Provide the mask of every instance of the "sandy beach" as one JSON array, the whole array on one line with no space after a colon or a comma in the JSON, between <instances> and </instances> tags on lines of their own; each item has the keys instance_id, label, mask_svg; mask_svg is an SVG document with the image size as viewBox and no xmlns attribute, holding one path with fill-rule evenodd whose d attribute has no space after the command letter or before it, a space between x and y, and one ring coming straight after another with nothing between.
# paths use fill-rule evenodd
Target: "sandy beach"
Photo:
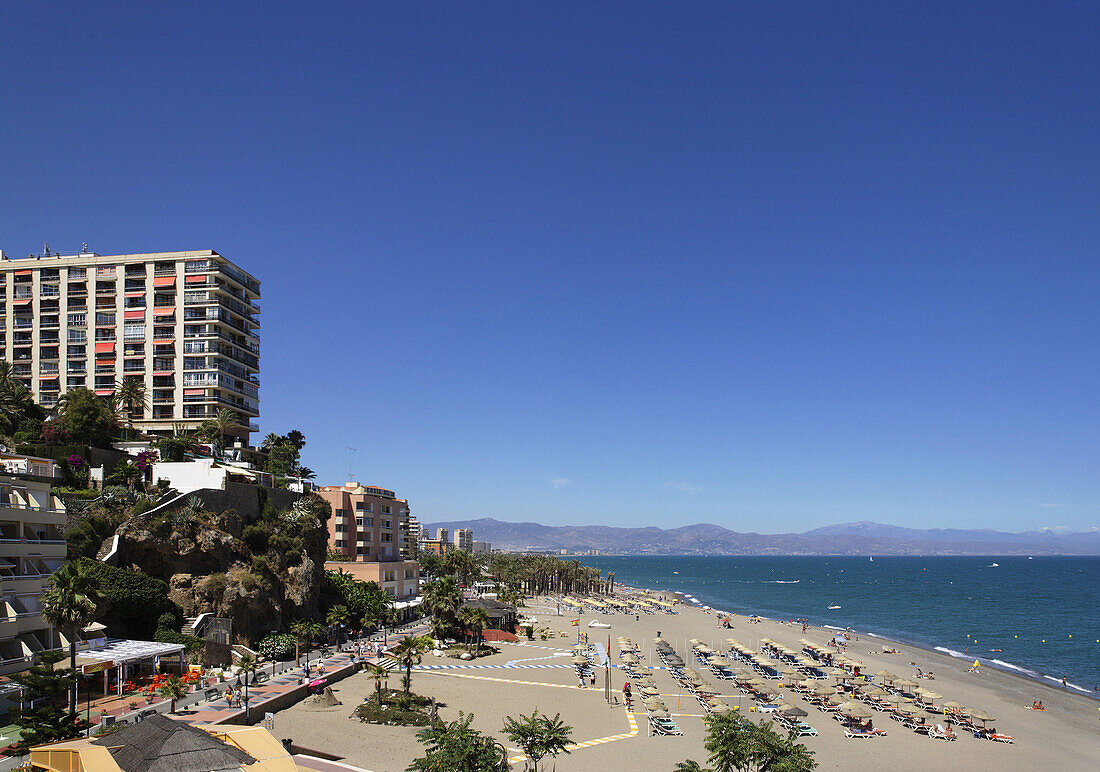
<instances>
[{"instance_id":1,"label":"sandy beach","mask_svg":"<svg viewBox=\"0 0 1100 772\"><path fill-rule=\"evenodd\" d=\"M613 705L606 703L601 673L596 687L581 688L568 660L578 630L604 648L611 637L613 665L619 663L614 639L625 635L643 647L645 665L660 666L652 651L657 631L687 659L687 640L695 638L722 652L729 636L756 650L765 636L796 650L801 637L823 645L835 631L771 621L752 623L744 616L732 616L733 629L721 629L716 616L694 607L679 605L679 613L632 616L586 612L579 627L572 626L575 612L556 617L556 602L540 597L524 610L539 623L567 636L518 644L497 644L500 653L471 662L429 656L413 676L413 691L438 698L444 719L456 719L460 710L475 715L474 726L508 745L500 730L505 717L533 711L560 713L581 746L555 760L559 772L589 772L619 769L669 770L687 757L705 763L703 712L694 697L683 692L664 669L652 674L684 736L648 736L644 711L629 716L618 693ZM1096 768L1100 755L1100 702L1005 672L981 668L979 673L968 672L968 662L891 641L856 634L847 649L847 656L862 663L862 672L888 671L911 678L918 669L935 673L935 679L921 684L963 704L993 714L998 731L1016 737L1011 746L975 738L961 730L957 742L931 740L876 712L874 725L889 730L886 737L858 740L846 739L842 725L784 687L781 691L786 701L810 712L807 720L820 734L801 740L814 751L821 769L872 770L1080 770ZM353 709L375 686L363 673L336 684L335 692L343 704L326 709L306 701L276 715L275 734L299 745L342 756L345 763L376 772L399 772L421 753L414 728L368 725L350 717ZM752 700L741 694L732 682L710 679L722 692L722 698L756 720ZM611 672L613 689L620 690L626 677L614 667ZM611 624L610 630L585 627L593 618ZM1028 710L1034 699L1044 701L1046 712ZM400 682L396 673L389 679L392 688ZM883 653L884 644L900 653Z\"/></svg>"}]
</instances>

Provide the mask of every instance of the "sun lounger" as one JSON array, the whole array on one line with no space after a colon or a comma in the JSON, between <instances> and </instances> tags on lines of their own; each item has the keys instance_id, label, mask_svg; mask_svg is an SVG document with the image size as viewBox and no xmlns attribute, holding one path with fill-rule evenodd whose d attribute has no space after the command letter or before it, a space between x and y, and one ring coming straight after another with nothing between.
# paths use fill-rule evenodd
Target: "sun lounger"
<instances>
[{"instance_id":1,"label":"sun lounger","mask_svg":"<svg viewBox=\"0 0 1100 772\"><path fill-rule=\"evenodd\" d=\"M954 731L949 731L940 725L937 725L929 728L928 735L931 739L940 739L948 741L953 741L957 739L957 735Z\"/></svg>"},{"instance_id":2,"label":"sun lounger","mask_svg":"<svg viewBox=\"0 0 1100 772\"><path fill-rule=\"evenodd\" d=\"M859 730L846 729L844 733L845 737L851 739L867 739L875 737L876 733Z\"/></svg>"},{"instance_id":3,"label":"sun lounger","mask_svg":"<svg viewBox=\"0 0 1100 772\"><path fill-rule=\"evenodd\" d=\"M681 736L683 733L677 724L669 718L663 718L650 715L648 718L650 727L655 734Z\"/></svg>"},{"instance_id":4,"label":"sun lounger","mask_svg":"<svg viewBox=\"0 0 1100 772\"><path fill-rule=\"evenodd\" d=\"M988 739L996 742L1000 742L1010 744L1014 743L1014 737L1004 734L997 733L993 733L988 735Z\"/></svg>"}]
</instances>

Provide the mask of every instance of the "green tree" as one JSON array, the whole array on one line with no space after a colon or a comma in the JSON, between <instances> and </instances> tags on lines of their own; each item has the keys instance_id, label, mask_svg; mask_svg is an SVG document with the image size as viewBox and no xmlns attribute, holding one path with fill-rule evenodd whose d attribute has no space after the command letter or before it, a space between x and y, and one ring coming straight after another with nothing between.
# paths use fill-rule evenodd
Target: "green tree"
<instances>
[{"instance_id":1,"label":"green tree","mask_svg":"<svg viewBox=\"0 0 1100 772\"><path fill-rule=\"evenodd\" d=\"M421 566L421 573L433 578L440 576L442 564L442 560L440 556L433 552L425 551L418 554L417 558Z\"/></svg>"},{"instance_id":2,"label":"green tree","mask_svg":"<svg viewBox=\"0 0 1100 772\"><path fill-rule=\"evenodd\" d=\"M411 668L420 663L424 655L434 647L434 642L426 636L407 636L391 650L388 656L396 661L404 668L403 687L406 696L411 692Z\"/></svg>"},{"instance_id":3,"label":"green tree","mask_svg":"<svg viewBox=\"0 0 1100 772\"><path fill-rule=\"evenodd\" d=\"M323 631L320 625L315 622L307 620L300 620L291 625L290 630L295 637L295 659L296 665L300 664L300 647L303 642L310 644L316 641Z\"/></svg>"},{"instance_id":4,"label":"green tree","mask_svg":"<svg viewBox=\"0 0 1100 772\"><path fill-rule=\"evenodd\" d=\"M100 398L93 392L82 386L67 391L66 401L61 418L63 426L74 442L99 447L109 447L112 437L118 429L117 415L109 402Z\"/></svg>"},{"instance_id":5,"label":"green tree","mask_svg":"<svg viewBox=\"0 0 1100 772\"><path fill-rule=\"evenodd\" d=\"M70 669L76 673L76 648L78 632L95 619L97 586L92 577L79 570L77 563L67 562L51 575L48 581L49 586L41 598L43 619L52 625L64 630L69 641ZM76 717L76 682L74 678L70 691L68 705L71 716Z\"/></svg>"},{"instance_id":6,"label":"green tree","mask_svg":"<svg viewBox=\"0 0 1100 772\"><path fill-rule=\"evenodd\" d=\"M469 586L472 578L476 576L480 568L478 561L471 553L466 550L455 549L446 553L443 559L443 571L457 578L462 585Z\"/></svg>"},{"instance_id":7,"label":"green tree","mask_svg":"<svg viewBox=\"0 0 1100 772\"><path fill-rule=\"evenodd\" d=\"M756 724L733 713L706 716L707 736L703 744L709 753L708 760L715 772L805 772L815 769L816 765L812 751L795 741L796 734L781 735L773 730L771 722Z\"/></svg>"},{"instance_id":8,"label":"green tree","mask_svg":"<svg viewBox=\"0 0 1100 772\"><path fill-rule=\"evenodd\" d=\"M381 665L372 663L368 664L367 671L368 676L375 681L377 697L380 705L382 704L382 683L388 676L388 671Z\"/></svg>"},{"instance_id":9,"label":"green tree","mask_svg":"<svg viewBox=\"0 0 1100 772\"><path fill-rule=\"evenodd\" d=\"M511 717L506 717L503 729L505 736L523 751L533 772L537 772L539 761L546 756L554 757L563 752L568 754L567 746L572 742L571 734L572 728L561 721L559 713L552 719L536 710L529 716L520 715L518 720Z\"/></svg>"},{"instance_id":10,"label":"green tree","mask_svg":"<svg viewBox=\"0 0 1100 772\"><path fill-rule=\"evenodd\" d=\"M471 633L471 638L476 642L478 651L481 647L481 633L489 622L488 612L483 608L475 606L463 606L458 613L458 622Z\"/></svg>"},{"instance_id":11,"label":"green tree","mask_svg":"<svg viewBox=\"0 0 1100 772\"><path fill-rule=\"evenodd\" d=\"M144 412L148 405L148 401L146 397L146 389L143 378L134 376L128 376L116 384L114 395L115 401L122 411L128 426L132 428L134 417L140 418L144 416Z\"/></svg>"},{"instance_id":12,"label":"green tree","mask_svg":"<svg viewBox=\"0 0 1100 772\"><path fill-rule=\"evenodd\" d=\"M23 709L12 709L11 718L20 728L21 740L15 747L17 755L26 755L31 747L78 737L80 730L77 717L63 708L64 694L72 692L76 680L71 669L56 670L55 665L64 659L64 654L58 651L45 651L40 654L38 662L27 670L13 675L11 679L25 688L22 703Z\"/></svg>"},{"instance_id":13,"label":"green tree","mask_svg":"<svg viewBox=\"0 0 1100 772\"><path fill-rule=\"evenodd\" d=\"M454 628L455 624L457 611L462 602L462 593L454 577L441 577L430 582L424 587L423 598L423 605L426 610L433 615L433 622L439 622L433 628L438 627L438 631L444 634Z\"/></svg>"},{"instance_id":14,"label":"green tree","mask_svg":"<svg viewBox=\"0 0 1100 772\"><path fill-rule=\"evenodd\" d=\"M187 434L181 434L170 437L163 437L156 441L155 446L161 460L168 462L183 462L189 454L193 455L197 449L197 441L195 436Z\"/></svg>"},{"instance_id":15,"label":"green tree","mask_svg":"<svg viewBox=\"0 0 1100 772\"><path fill-rule=\"evenodd\" d=\"M176 705L177 700L183 699L188 692L188 688L178 675L172 675L165 680L158 690L160 696L170 700L170 713L175 713Z\"/></svg>"},{"instance_id":16,"label":"green tree","mask_svg":"<svg viewBox=\"0 0 1100 772\"><path fill-rule=\"evenodd\" d=\"M249 654L244 654L238 660L237 665L239 673L243 674L244 686L244 695L243 699L245 706L245 720L248 721L249 708L248 704L249 700L249 682L252 676L256 671L258 666L256 660Z\"/></svg>"},{"instance_id":17,"label":"green tree","mask_svg":"<svg viewBox=\"0 0 1100 772\"><path fill-rule=\"evenodd\" d=\"M405 772L500 772L509 768L506 750L491 738L470 728L473 715L460 712L458 719L450 723L438 720L417 733L418 740L427 747L424 756L413 761Z\"/></svg>"},{"instance_id":18,"label":"green tree","mask_svg":"<svg viewBox=\"0 0 1100 772\"><path fill-rule=\"evenodd\" d=\"M702 766L697 762L691 759L677 763L674 769L674 772L712 772Z\"/></svg>"}]
</instances>

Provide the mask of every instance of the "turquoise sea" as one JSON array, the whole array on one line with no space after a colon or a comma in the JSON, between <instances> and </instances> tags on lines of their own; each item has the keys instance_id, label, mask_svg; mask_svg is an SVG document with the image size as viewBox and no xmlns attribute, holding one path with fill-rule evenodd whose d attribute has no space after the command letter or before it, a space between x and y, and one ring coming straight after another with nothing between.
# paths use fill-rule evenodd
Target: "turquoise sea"
<instances>
[{"instance_id":1,"label":"turquoise sea","mask_svg":"<svg viewBox=\"0 0 1100 772\"><path fill-rule=\"evenodd\" d=\"M685 593L701 605L739 614L755 613L775 619L808 618L813 624L847 628L932 649L1048 682L1060 682L1064 676L1075 690L1100 698L1100 557L874 557L698 557L694 556L618 557L583 557L582 562L614 574L618 583Z\"/></svg>"}]
</instances>

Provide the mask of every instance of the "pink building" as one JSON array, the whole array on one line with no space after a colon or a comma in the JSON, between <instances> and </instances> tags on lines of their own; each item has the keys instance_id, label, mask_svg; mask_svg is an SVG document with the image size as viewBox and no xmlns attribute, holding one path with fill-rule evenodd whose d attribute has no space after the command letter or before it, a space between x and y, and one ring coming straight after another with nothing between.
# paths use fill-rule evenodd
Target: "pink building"
<instances>
[{"instance_id":1,"label":"pink building","mask_svg":"<svg viewBox=\"0 0 1100 772\"><path fill-rule=\"evenodd\" d=\"M343 568L365 581L377 581L386 593L396 598L409 598L417 595L419 583L419 564L415 559L415 540L410 534L410 517L408 501L397 498L394 491L350 482L342 486L323 486L316 491L328 501L333 511L329 523L329 549L343 555L346 560L327 563L326 568Z\"/></svg>"}]
</instances>

